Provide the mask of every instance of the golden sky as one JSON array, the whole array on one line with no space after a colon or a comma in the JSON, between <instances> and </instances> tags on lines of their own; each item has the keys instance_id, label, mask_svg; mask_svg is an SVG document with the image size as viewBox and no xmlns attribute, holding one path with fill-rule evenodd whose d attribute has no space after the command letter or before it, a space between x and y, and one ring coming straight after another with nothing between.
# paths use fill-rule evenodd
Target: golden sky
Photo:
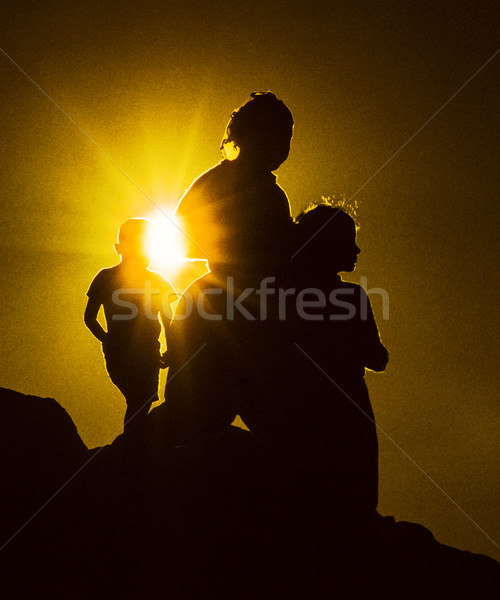
<instances>
[{"instance_id":1,"label":"golden sky","mask_svg":"<svg viewBox=\"0 0 500 600\"><path fill-rule=\"evenodd\" d=\"M390 316L386 322L375 297L374 308L391 361L386 374L367 377L376 418L388 437L380 433L381 512L427 525L441 542L500 558L500 552L488 537L500 542L498 459L500 455L497 358L500 352L497 318L499 240L498 98L500 67L496 3L488 1L444 3L399 1L239 2L33 1L4 1L0 9L0 119L2 298L1 386L56 399L67 409L89 447L108 443L120 430L126 404L106 376L99 346L82 323L86 289L98 269L116 262L113 247L119 223L132 216L154 217L172 209L192 180L220 160L219 145L229 114L255 90L272 90L289 105L296 121L291 156L278 172L279 182L288 194L295 214L321 196L342 192L358 201L360 259L352 281L366 277L369 288L382 287L390 294Z\"/></svg>"}]
</instances>

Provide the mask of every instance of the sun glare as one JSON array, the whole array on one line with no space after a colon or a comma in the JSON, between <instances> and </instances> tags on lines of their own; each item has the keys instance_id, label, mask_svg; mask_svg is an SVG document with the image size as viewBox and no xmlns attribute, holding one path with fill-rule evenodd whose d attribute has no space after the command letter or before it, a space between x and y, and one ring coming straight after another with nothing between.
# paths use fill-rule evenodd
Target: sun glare
<instances>
[{"instance_id":1,"label":"sun glare","mask_svg":"<svg viewBox=\"0 0 500 600\"><path fill-rule=\"evenodd\" d=\"M177 273L184 263L185 259L185 242L184 235L174 217L169 216L152 218L153 225L150 237L148 241L152 259L151 268L159 272L167 278L171 278Z\"/></svg>"}]
</instances>

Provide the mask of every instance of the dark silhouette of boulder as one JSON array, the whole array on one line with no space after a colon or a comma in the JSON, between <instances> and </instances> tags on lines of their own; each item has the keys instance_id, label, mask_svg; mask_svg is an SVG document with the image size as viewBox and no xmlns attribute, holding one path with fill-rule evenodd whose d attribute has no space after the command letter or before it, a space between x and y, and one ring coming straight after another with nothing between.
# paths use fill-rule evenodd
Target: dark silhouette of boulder
<instances>
[{"instance_id":1,"label":"dark silhouette of boulder","mask_svg":"<svg viewBox=\"0 0 500 600\"><path fill-rule=\"evenodd\" d=\"M1 464L3 482L9 483L3 490L2 523L11 523L14 514L17 521L2 538L0 585L3 597L30 598L40 595L81 600L139 599L198 600L321 598L414 598L442 596L448 598L492 598L500 592L500 565L488 557L461 551L438 543L425 527L374 514L341 513L330 501L328 485L276 459L251 433L232 426L215 436L199 439L186 446L174 446L154 409L144 429L118 437L112 445L90 451L83 445L69 416L54 400L29 397L3 389L0 395L3 434Z\"/></svg>"},{"instance_id":2,"label":"dark silhouette of boulder","mask_svg":"<svg viewBox=\"0 0 500 600\"><path fill-rule=\"evenodd\" d=\"M53 399L26 395L0 387L0 447L2 482L1 506L3 513L9 515L9 519L2 519L0 523L0 544L4 543L40 506L50 498L84 462L89 455L89 451L79 436L73 422L65 410Z\"/></svg>"}]
</instances>

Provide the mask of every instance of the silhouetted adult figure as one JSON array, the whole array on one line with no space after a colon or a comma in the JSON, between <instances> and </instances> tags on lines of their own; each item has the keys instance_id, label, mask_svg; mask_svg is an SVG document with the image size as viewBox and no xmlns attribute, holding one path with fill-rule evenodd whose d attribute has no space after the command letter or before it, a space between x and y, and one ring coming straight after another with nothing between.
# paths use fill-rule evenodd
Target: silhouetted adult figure
<instances>
[{"instance_id":1,"label":"silhouetted adult figure","mask_svg":"<svg viewBox=\"0 0 500 600\"><path fill-rule=\"evenodd\" d=\"M268 345L274 336L272 331L276 306L271 301L272 294L261 291L284 277L289 258L293 222L287 195L277 184L274 172L288 156L293 132L293 118L288 108L271 92L251 94L251 99L233 112L221 144L223 160L196 180L178 203L176 214L187 237L189 258L207 258L211 273L195 281L183 295L169 331L170 374L166 389L166 400L187 437L217 432L230 424L246 399L259 392L256 387L262 366L273 353Z\"/></svg>"}]
</instances>

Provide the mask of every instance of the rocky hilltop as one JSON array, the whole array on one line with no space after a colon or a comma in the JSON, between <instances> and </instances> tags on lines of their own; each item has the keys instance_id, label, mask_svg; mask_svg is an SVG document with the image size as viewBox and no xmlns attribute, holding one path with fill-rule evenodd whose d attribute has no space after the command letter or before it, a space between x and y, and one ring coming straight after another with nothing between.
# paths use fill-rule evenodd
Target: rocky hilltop
<instances>
[{"instance_id":1,"label":"rocky hilltop","mask_svg":"<svg viewBox=\"0 0 500 600\"><path fill-rule=\"evenodd\" d=\"M1 589L4 598L52 597L79 600L142 599L195 600L366 598L493 598L500 592L500 565L490 557L465 552L440 544L425 527L378 515L356 515L346 507L337 506L328 491L328 473L313 479L276 459L248 432L232 426L218 436L202 439L186 447L169 444L156 409L151 412L148 428L132 437L119 436L110 446L88 450L79 437L71 418L55 400L25 395L0 388L0 433L2 486L0 538Z\"/></svg>"}]
</instances>

